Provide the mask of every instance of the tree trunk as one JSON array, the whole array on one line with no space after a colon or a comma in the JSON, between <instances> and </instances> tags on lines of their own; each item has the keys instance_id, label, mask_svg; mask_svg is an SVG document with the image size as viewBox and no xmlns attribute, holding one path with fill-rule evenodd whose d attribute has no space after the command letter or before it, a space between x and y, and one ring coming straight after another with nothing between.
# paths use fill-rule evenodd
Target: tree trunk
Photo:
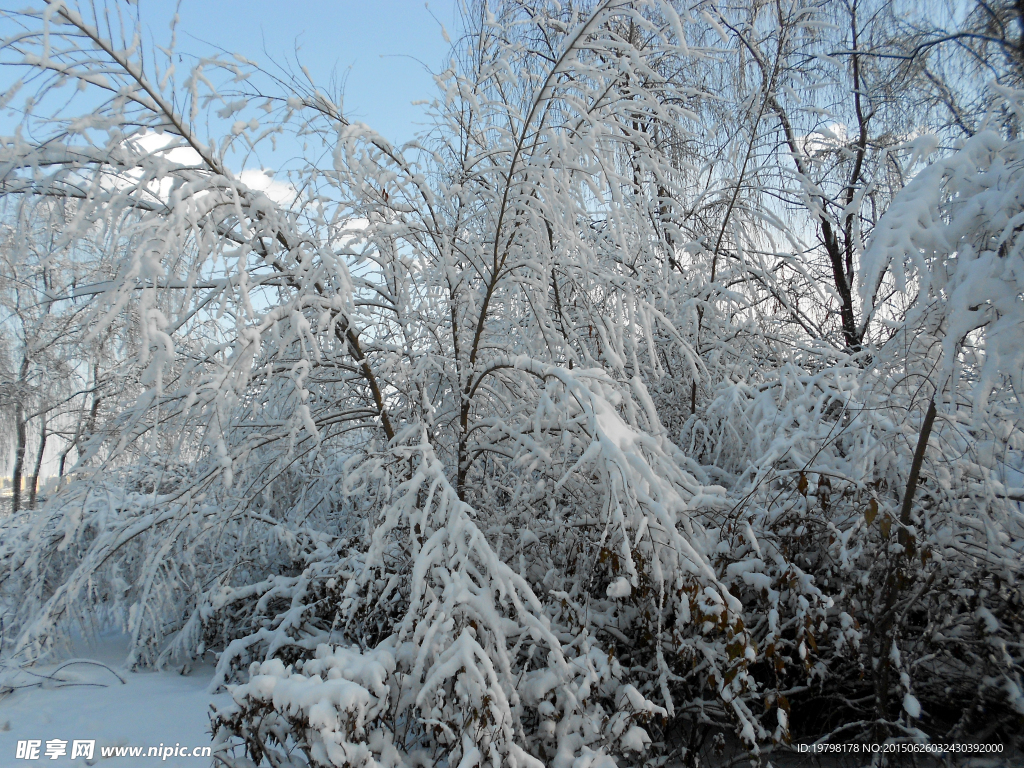
<instances>
[{"instance_id":1,"label":"tree trunk","mask_svg":"<svg viewBox=\"0 0 1024 768\"><path fill-rule=\"evenodd\" d=\"M891 657L891 649L896 632L895 607L899 595L903 569L907 558L912 557L916 546L907 529L912 520L910 515L914 496L919 482L921 466L936 416L935 396L929 402L916 447L900 513L900 528L897 535L903 550L887 577L883 618L880 626L877 662L879 666L876 679L876 715L878 722L875 735L876 741L884 741L888 734L885 722L889 716L889 696Z\"/></svg>"},{"instance_id":2,"label":"tree trunk","mask_svg":"<svg viewBox=\"0 0 1024 768\"><path fill-rule=\"evenodd\" d=\"M41 417L40 442L36 457L34 472L31 478L29 504L29 508L35 508L36 497L45 447L48 436L46 418L44 413Z\"/></svg>"},{"instance_id":3,"label":"tree trunk","mask_svg":"<svg viewBox=\"0 0 1024 768\"><path fill-rule=\"evenodd\" d=\"M76 435L76 447L78 454L78 461L80 461L85 454L85 444L92 435L94 431L99 407L103 397L99 394L98 375L98 364L94 364L93 371L93 400L84 429Z\"/></svg>"},{"instance_id":4,"label":"tree trunk","mask_svg":"<svg viewBox=\"0 0 1024 768\"><path fill-rule=\"evenodd\" d=\"M936 416L936 408L933 396L928 406L913 459L909 478L902 505L900 519L901 527L898 534L899 543L903 545L906 556L913 556L915 543L906 530L911 523L911 512L913 500L919 481L920 470L923 462L925 452Z\"/></svg>"},{"instance_id":5,"label":"tree trunk","mask_svg":"<svg viewBox=\"0 0 1024 768\"><path fill-rule=\"evenodd\" d=\"M18 400L15 413L16 429L16 436L15 457L12 475L12 515L20 509L22 484L27 437L23 403L21 399L23 392L17 392ZM24 385L28 368L28 359L26 355L22 361L19 378L19 384Z\"/></svg>"},{"instance_id":6,"label":"tree trunk","mask_svg":"<svg viewBox=\"0 0 1024 768\"><path fill-rule=\"evenodd\" d=\"M23 417L24 413L22 405L19 403L16 409L16 438L15 457L12 478L12 513L16 513L20 509L24 459L26 448L26 425Z\"/></svg>"}]
</instances>

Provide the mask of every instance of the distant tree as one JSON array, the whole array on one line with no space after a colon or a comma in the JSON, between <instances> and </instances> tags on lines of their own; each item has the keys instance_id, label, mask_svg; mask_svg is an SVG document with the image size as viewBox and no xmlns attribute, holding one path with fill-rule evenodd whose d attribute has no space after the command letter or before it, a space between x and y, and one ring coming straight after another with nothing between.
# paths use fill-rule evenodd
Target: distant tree
<instances>
[{"instance_id":1,"label":"distant tree","mask_svg":"<svg viewBox=\"0 0 1024 768\"><path fill-rule=\"evenodd\" d=\"M0 308L7 345L6 373L3 378L3 404L13 437L12 488L12 513L23 507L23 489L27 480L28 506L34 508L45 450L51 438L61 436L81 402L92 348L81 343L87 331L82 325L87 308L84 302L75 302L71 295L77 282L97 267L83 258L81 252L68 254L61 241L72 213L64 202L42 199L9 202L0 234ZM33 455L29 455L30 428L38 429Z\"/></svg>"}]
</instances>

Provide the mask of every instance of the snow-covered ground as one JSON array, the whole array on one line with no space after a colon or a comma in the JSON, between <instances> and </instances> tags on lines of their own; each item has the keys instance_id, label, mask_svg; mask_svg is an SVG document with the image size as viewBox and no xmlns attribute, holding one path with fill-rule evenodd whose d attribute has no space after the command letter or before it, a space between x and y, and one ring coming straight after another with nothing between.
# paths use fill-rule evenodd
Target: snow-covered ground
<instances>
[{"instance_id":1,"label":"snow-covered ground","mask_svg":"<svg viewBox=\"0 0 1024 768\"><path fill-rule=\"evenodd\" d=\"M86 766L176 766L206 767L212 763L209 757L180 756L181 749L211 746L208 715L210 702L225 703L231 699L225 692L211 697L206 690L213 674L213 666L198 666L186 677L172 670L133 672L125 670L126 638L110 634L91 644L79 643L75 649L76 659L98 661L110 668L86 663L76 663L60 668L58 675L66 683L44 681L39 675L52 674L60 663L18 671L6 666L1 674L5 686L30 685L0 695L0 766ZM93 760L71 756L75 740L95 740ZM142 756L102 756L102 747L143 747ZM18 742L40 741L37 759L18 756ZM148 747L173 747L180 745L179 756L147 757ZM66 741L65 754L49 759L46 754L48 740Z\"/></svg>"}]
</instances>

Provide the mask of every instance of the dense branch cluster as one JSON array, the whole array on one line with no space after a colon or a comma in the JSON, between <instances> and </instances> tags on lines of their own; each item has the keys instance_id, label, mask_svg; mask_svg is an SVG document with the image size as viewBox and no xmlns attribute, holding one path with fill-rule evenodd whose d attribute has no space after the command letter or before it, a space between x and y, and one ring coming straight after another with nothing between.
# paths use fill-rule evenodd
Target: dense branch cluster
<instances>
[{"instance_id":1,"label":"dense branch cluster","mask_svg":"<svg viewBox=\"0 0 1024 768\"><path fill-rule=\"evenodd\" d=\"M18 496L0 524L0 612L24 662L55 652L76 627L122 626L136 666L218 661L213 688L228 687L235 703L212 713L219 761L226 766L487 766L580 768L698 761L727 744L754 757L804 738L926 741L1018 733L1024 716L1024 408L1024 140L1019 48L1009 9L969 14L954 31L920 25L888 3L506 2L468 5L449 68L437 74L432 129L402 148L346 117L335 94L237 56L184 60L172 46L149 49L130 5L55 2L4 16L5 107L22 120L0 147L0 407L19 486L29 446L61 443L61 481L42 505ZM273 181L260 165L303 144L305 160L283 164Z\"/></svg>"}]
</instances>

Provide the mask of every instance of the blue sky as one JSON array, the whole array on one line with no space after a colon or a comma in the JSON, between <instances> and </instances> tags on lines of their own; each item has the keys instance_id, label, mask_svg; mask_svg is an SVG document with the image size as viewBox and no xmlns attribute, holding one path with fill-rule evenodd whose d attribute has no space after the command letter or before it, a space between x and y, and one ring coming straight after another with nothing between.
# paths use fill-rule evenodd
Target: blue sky
<instances>
[{"instance_id":1,"label":"blue sky","mask_svg":"<svg viewBox=\"0 0 1024 768\"><path fill-rule=\"evenodd\" d=\"M422 106L414 106L409 102L432 98L437 90L424 65L436 72L444 68L449 47L442 34L441 23L454 36L457 0L431 0L428 10L420 0L180 0L177 50L201 55L210 52L210 43L266 65L269 59L294 62L295 46L299 46L299 59L318 83L327 84L333 71L346 82L344 110L352 119L363 121L395 143L411 139L424 119ZM175 7L174 0L139 0L140 15L158 42L166 42Z\"/></svg>"}]
</instances>

